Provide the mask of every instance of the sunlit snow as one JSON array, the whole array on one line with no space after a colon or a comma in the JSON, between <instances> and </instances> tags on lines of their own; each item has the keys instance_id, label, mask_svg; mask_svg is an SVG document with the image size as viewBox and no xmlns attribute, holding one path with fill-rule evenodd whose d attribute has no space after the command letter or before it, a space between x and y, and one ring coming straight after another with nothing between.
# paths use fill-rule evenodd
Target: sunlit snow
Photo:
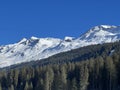
<instances>
[{"instance_id":1,"label":"sunlit snow","mask_svg":"<svg viewBox=\"0 0 120 90\"><path fill-rule=\"evenodd\" d=\"M85 46L90 45L96 44L100 44L110 42L114 42L120 40L120 28L119 26L101 25L100 26L96 26L91 29L86 33L80 37L76 38L67 36L64 40L56 38L41 38L33 37L33 36L29 39L23 38L20 42L13 44L2 46L0 48L0 67L4 67L19 63L26 62L34 60L39 60L45 58L46 58L55 54L62 52L69 51L69 50L74 49Z\"/></svg>"}]
</instances>

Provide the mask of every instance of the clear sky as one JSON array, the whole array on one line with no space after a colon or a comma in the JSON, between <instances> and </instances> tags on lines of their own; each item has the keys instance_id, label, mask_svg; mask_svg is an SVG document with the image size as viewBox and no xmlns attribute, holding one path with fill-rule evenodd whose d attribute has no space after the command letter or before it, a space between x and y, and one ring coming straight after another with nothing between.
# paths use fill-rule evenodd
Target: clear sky
<instances>
[{"instance_id":1,"label":"clear sky","mask_svg":"<svg viewBox=\"0 0 120 90\"><path fill-rule=\"evenodd\" d=\"M17 42L24 37L29 38L32 36L41 37L49 37L64 38L65 36L69 36L78 37L89 29L94 26L103 24L114 25L120 25L120 0L0 0L0 45L4 45L9 43L13 43Z\"/></svg>"}]
</instances>

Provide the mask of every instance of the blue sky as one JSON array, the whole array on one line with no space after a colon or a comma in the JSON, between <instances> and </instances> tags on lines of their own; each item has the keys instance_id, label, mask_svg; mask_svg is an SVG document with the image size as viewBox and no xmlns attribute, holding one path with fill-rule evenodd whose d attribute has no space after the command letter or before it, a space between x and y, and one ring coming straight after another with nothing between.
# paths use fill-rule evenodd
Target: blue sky
<instances>
[{"instance_id":1,"label":"blue sky","mask_svg":"<svg viewBox=\"0 0 120 90\"><path fill-rule=\"evenodd\" d=\"M103 24L114 25L120 25L120 4L120 0L1 0L0 3L0 45L3 45L17 42L24 37L29 38L32 36L41 37L50 37L63 38L66 36L71 36L78 37L89 29L94 26Z\"/></svg>"}]
</instances>

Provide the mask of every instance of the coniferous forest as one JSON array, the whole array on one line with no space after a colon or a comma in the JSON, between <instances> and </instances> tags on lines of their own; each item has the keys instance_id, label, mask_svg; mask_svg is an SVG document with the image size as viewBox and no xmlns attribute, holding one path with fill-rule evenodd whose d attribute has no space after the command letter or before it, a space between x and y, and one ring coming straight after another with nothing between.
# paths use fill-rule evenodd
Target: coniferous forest
<instances>
[{"instance_id":1,"label":"coniferous forest","mask_svg":"<svg viewBox=\"0 0 120 90\"><path fill-rule=\"evenodd\" d=\"M36 61L10 66L12 67L2 68L0 71L0 90L120 90L120 42L114 42L116 43L111 43L95 45L88 46L73 50L66 52L61 53L48 58L43 60Z\"/></svg>"}]
</instances>

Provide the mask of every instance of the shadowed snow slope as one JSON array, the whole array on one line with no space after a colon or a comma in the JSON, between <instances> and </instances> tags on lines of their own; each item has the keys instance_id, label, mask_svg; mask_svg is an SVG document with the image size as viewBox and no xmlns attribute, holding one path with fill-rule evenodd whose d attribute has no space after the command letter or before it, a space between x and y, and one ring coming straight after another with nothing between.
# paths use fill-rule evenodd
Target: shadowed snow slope
<instances>
[{"instance_id":1,"label":"shadowed snow slope","mask_svg":"<svg viewBox=\"0 0 120 90\"><path fill-rule=\"evenodd\" d=\"M13 44L2 46L0 48L0 67L4 67L19 63L23 62L27 62L30 61L43 59L58 53L68 51L72 49L74 49L85 46L93 44L100 44L104 43L113 42L120 40L120 26L115 26L103 25L99 25L101 26L96 26L91 29L86 33L78 38L70 37L66 36L64 40L56 38L42 38L32 37L29 39L23 38L20 42Z\"/></svg>"}]
</instances>

